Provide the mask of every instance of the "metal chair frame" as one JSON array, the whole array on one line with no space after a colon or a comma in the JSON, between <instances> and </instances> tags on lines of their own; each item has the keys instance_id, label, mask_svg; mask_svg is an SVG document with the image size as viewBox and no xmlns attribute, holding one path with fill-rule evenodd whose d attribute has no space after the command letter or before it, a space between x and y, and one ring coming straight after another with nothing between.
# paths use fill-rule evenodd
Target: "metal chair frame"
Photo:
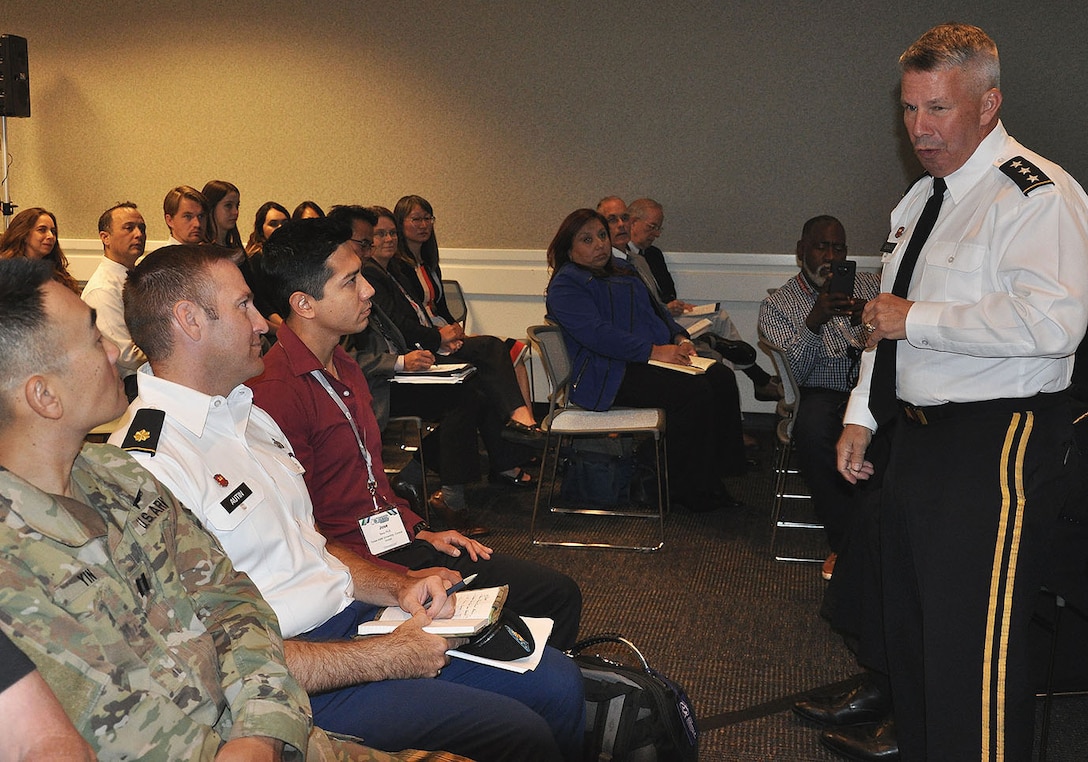
<instances>
[{"instance_id":1,"label":"metal chair frame","mask_svg":"<svg viewBox=\"0 0 1088 762\"><path fill-rule=\"evenodd\" d=\"M546 435L530 530L531 545L637 550L644 552L658 551L664 544L664 516L669 507L664 411L656 408L613 408L607 411L586 411L569 402L567 392L570 373L570 364L560 327L553 325L540 325L527 328L527 335L539 355L549 386L549 412L540 425ZM603 436L611 434L652 436L654 444L657 496L657 510L649 510L558 506L554 504L557 470L562 446L579 437ZM656 520L658 541L651 545L628 545L599 541L557 541L538 539L536 530L538 513L542 502L545 473L549 486L546 502L548 513L625 517Z\"/></svg>"},{"instance_id":2,"label":"metal chair frame","mask_svg":"<svg viewBox=\"0 0 1088 762\"><path fill-rule=\"evenodd\" d=\"M783 518L783 506L786 501L796 501L811 500L811 494L787 491L791 479L795 480L801 476L800 471L792 465L794 451L792 436L793 425L800 406L800 389L784 352L764 340L760 340L759 347L771 357L777 373L783 380L784 399L779 403L778 412L780 418L776 431L776 445L774 461L774 494L772 506L772 524L771 551L777 561L801 563L822 563L825 559L796 555L782 555L778 550L779 530L823 531L824 525L818 522L798 521Z\"/></svg>"},{"instance_id":3,"label":"metal chair frame","mask_svg":"<svg viewBox=\"0 0 1088 762\"><path fill-rule=\"evenodd\" d=\"M447 304L453 318L467 328L468 307L466 298L459 281L452 279L445 279L441 281ZM532 353L532 343L527 341L528 350L521 362L525 366L528 376L529 390L535 389L534 382L534 371L531 357Z\"/></svg>"}]
</instances>

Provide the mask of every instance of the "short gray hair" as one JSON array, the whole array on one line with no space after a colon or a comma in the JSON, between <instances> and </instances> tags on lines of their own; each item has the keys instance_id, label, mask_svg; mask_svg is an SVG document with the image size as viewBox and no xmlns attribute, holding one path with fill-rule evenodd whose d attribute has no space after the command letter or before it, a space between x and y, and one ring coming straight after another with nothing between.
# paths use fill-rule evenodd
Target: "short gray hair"
<instances>
[{"instance_id":1,"label":"short gray hair","mask_svg":"<svg viewBox=\"0 0 1088 762\"><path fill-rule=\"evenodd\" d=\"M663 212L663 206L658 202L650 198L640 198L633 201L628 205L627 210L632 220L637 219L645 219L649 212L656 210Z\"/></svg>"},{"instance_id":2,"label":"short gray hair","mask_svg":"<svg viewBox=\"0 0 1088 762\"><path fill-rule=\"evenodd\" d=\"M1000 64L996 43L980 27L951 22L933 27L916 40L899 58L900 72L930 72L943 69L956 68L967 70L976 75L981 92L992 88L1000 88Z\"/></svg>"}]
</instances>

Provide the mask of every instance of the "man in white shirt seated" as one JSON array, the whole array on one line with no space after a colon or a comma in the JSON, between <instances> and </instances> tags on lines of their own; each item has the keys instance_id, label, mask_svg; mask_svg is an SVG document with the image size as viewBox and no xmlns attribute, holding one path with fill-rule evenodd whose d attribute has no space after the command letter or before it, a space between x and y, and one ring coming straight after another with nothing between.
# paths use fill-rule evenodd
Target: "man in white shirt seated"
<instances>
[{"instance_id":1,"label":"man in white shirt seated","mask_svg":"<svg viewBox=\"0 0 1088 762\"><path fill-rule=\"evenodd\" d=\"M117 363L118 370L125 383L129 399L135 396L135 382L128 381L147 358L132 340L124 320L122 293L127 274L144 254L146 242L146 225L142 215L134 203L124 202L115 205L101 215L98 222L99 235L103 243L105 255L83 289L81 299L97 311L97 324L102 333L118 346L120 353Z\"/></svg>"}]
</instances>

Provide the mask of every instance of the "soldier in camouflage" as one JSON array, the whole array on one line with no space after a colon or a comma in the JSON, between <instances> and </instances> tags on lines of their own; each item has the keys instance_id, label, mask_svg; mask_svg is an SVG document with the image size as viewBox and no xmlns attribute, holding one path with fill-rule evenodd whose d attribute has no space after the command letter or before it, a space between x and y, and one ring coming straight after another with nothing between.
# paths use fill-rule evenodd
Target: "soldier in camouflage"
<instances>
[{"instance_id":1,"label":"soldier in camouflage","mask_svg":"<svg viewBox=\"0 0 1088 762\"><path fill-rule=\"evenodd\" d=\"M0 261L0 627L34 662L80 732L100 756L121 759L337 759L382 760L424 758L418 754L392 755L333 740L313 727L308 697L287 671L276 617L247 577L235 571L217 543L160 483L122 451L108 446L82 445L88 430L119 415L127 404L115 365L119 350L97 331L94 312L51 278L49 268L28 259Z\"/></svg>"}]
</instances>

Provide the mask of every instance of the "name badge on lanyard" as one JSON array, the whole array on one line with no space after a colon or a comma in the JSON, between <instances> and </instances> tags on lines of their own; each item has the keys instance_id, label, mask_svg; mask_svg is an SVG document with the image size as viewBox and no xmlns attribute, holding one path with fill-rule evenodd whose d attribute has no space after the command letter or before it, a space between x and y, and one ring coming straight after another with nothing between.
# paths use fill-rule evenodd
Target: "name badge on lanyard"
<instances>
[{"instance_id":1,"label":"name badge on lanyard","mask_svg":"<svg viewBox=\"0 0 1088 762\"><path fill-rule=\"evenodd\" d=\"M376 556L406 546L410 541L403 519L398 508L392 507L386 510L373 513L359 519L358 523L367 547L371 554Z\"/></svg>"},{"instance_id":2,"label":"name badge on lanyard","mask_svg":"<svg viewBox=\"0 0 1088 762\"><path fill-rule=\"evenodd\" d=\"M310 373L321 385L340 409L352 429L359 451L367 470L367 488L374 506L374 510L358 520L361 532L371 554L377 556L410 544L410 539L399 509L379 494L370 454L366 447L359 429L346 406L332 388L331 384L321 371L315 369Z\"/></svg>"}]
</instances>

